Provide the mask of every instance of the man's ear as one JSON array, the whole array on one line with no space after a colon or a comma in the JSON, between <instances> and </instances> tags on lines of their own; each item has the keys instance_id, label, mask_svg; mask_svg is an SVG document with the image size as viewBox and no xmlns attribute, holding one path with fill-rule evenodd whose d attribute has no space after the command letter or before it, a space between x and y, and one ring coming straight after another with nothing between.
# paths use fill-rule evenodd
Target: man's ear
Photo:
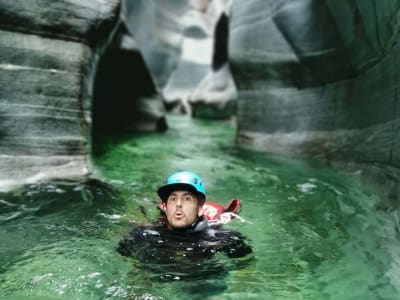
<instances>
[{"instance_id":1,"label":"man's ear","mask_svg":"<svg viewBox=\"0 0 400 300\"><path fill-rule=\"evenodd\" d=\"M198 211L198 217L200 217L204 215L204 210L202 206L199 206Z\"/></svg>"}]
</instances>

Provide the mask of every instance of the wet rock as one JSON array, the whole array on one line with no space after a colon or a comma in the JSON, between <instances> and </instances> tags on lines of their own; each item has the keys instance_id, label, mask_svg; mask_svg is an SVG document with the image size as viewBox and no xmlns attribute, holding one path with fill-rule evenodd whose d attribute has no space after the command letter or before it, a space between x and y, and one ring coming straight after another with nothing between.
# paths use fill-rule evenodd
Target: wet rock
<instances>
[{"instance_id":1,"label":"wet rock","mask_svg":"<svg viewBox=\"0 0 400 300\"><path fill-rule=\"evenodd\" d=\"M368 2L343 2L306 0L288 1L274 1L253 0L245 2L234 0L232 8L233 17L230 24L230 43L229 48L232 72L239 89L238 118L238 142L244 146L274 152L312 154L329 160L338 159L362 162L373 162L400 166L400 109L398 93L400 47L398 41L398 17L400 2L394 2L389 6L382 2L373 5Z\"/></svg>"},{"instance_id":2,"label":"wet rock","mask_svg":"<svg viewBox=\"0 0 400 300\"><path fill-rule=\"evenodd\" d=\"M29 2L19 0L2 2L0 6L0 151L0 185L29 182L41 179L60 177L81 177L90 173L90 165L88 161L91 114L89 81L96 49L102 42L118 17L118 1L108 1L94 0L81 2L64 0L58 1L35 0Z\"/></svg>"},{"instance_id":3,"label":"wet rock","mask_svg":"<svg viewBox=\"0 0 400 300\"><path fill-rule=\"evenodd\" d=\"M228 18L230 1L221 0L215 1L204 0L188 1L171 1L153 2L144 0L126 2L125 13L129 31L134 36L138 46L161 94L167 109L177 112L191 114L199 116L203 115L201 107L206 107L209 116L232 115L232 104L236 99L236 88L231 76L228 64L227 46L228 34Z\"/></svg>"}]
</instances>

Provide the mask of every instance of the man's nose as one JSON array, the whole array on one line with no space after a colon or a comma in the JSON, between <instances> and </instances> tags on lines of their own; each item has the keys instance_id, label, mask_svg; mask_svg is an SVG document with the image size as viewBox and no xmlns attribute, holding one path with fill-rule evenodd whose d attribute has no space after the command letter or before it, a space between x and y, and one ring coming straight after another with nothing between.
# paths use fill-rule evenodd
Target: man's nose
<instances>
[{"instance_id":1,"label":"man's nose","mask_svg":"<svg viewBox=\"0 0 400 300\"><path fill-rule=\"evenodd\" d=\"M176 206L181 207L182 205L182 201L179 197L176 202Z\"/></svg>"}]
</instances>

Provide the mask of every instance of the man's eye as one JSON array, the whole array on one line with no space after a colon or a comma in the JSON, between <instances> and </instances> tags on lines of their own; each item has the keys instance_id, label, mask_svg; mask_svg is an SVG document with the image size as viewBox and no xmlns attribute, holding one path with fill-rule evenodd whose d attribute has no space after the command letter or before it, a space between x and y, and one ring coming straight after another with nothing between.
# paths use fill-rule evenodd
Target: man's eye
<instances>
[{"instance_id":1,"label":"man's eye","mask_svg":"<svg viewBox=\"0 0 400 300\"><path fill-rule=\"evenodd\" d=\"M168 201L176 201L176 198L175 197L172 197L168 198Z\"/></svg>"},{"instance_id":2,"label":"man's eye","mask_svg":"<svg viewBox=\"0 0 400 300\"><path fill-rule=\"evenodd\" d=\"M191 201L193 198L189 196L187 196L183 199L186 201Z\"/></svg>"}]
</instances>

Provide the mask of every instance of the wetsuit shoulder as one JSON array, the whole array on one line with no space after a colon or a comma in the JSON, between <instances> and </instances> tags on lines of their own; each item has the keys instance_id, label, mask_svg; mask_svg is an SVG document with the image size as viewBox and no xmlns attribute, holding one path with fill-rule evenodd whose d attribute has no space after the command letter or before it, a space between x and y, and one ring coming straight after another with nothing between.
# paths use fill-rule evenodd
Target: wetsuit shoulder
<instances>
[{"instance_id":1,"label":"wetsuit shoulder","mask_svg":"<svg viewBox=\"0 0 400 300\"><path fill-rule=\"evenodd\" d=\"M246 239L242 234L237 231L219 228L213 228L211 227L204 231L203 238L203 247L215 247L219 250L226 253L227 257L242 257L252 252L252 248L248 245Z\"/></svg>"},{"instance_id":2,"label":"wetsuit shoulder","mask_svg":"<svg viewBox=\"0 0 400 300\"><path fill-rule=\"evenodd\" d=\"M151 226L136 226L126 235L119 241L117 250L121 255L135 257L153 256L156 257L158 251L168 252L172 252L190 249L188 255L193 254L204 256L208 256L216 252L223 252L229 257L242 257L252 252L251 248L247 243L243 235L236 231L212 227L208 227L200 231L175 231L167 230L165 226L161 225L153 225Z\"/></svg>"},{"instance_id":3,"label":"wetsuit shoulder","mask_svg":"<svg viewBox=\"0 0 400 300\"><path fill-rule=\"evenodd\" d=\"M127 256L134 256L140 247L146 245L156 243L160 238L160 232L163 226L159 225L152 225L148 226L136 226L127 234L119 241L118 246L116 250L122 255Z\"/></svg>"}]
</instances>

